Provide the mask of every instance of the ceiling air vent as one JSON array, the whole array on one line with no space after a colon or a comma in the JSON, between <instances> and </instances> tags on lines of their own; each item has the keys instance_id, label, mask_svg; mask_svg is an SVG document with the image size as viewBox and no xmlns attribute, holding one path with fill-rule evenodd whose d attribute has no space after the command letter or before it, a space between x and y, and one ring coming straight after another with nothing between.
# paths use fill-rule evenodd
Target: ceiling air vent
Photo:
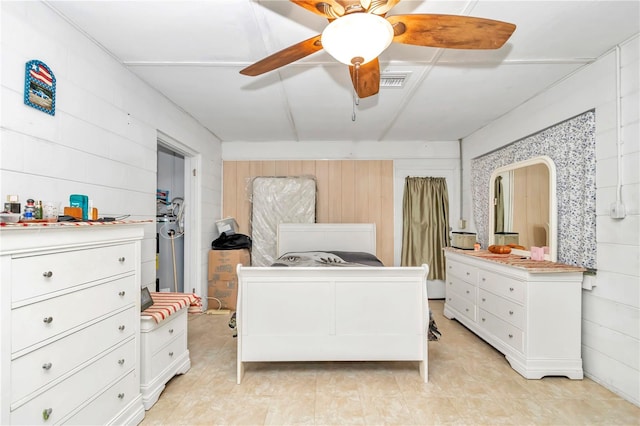
<instances>
[{"instance_id":1,"label":"ceiling air vent","mask_svg":"<svg viewBox=\"0 0 640 426\"><path fill-rule=\"evenodd\" d=\"M408 77L408 73L381 73L380 78L380 88L401 88L404 86L405 82Z\"/></svg>"}]
</instances>

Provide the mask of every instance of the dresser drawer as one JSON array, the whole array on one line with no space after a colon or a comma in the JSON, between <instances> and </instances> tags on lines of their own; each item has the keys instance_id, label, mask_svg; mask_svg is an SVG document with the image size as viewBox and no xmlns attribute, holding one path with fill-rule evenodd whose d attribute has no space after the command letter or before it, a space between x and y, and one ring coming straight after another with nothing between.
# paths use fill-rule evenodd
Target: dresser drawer
<instances>
[{"instance_id":1,"label":"dresser drawer","mask_svg":"<svg viewBox=\"0 0 640 426\"><path fill-rule=\"evenodd\" d=\"M83 363L122 341L133 336L139 315L138 311L134 307L107 318L90 327L86 327L66 337L11 361L11 375L19 380L11 380L11 402L15 402L47 385ZM119 329L124 326L124 330Z\"/></svg>"},{"instance_id":2,"label":"dresser drawer","mask_svg":"<svg viewBox=\"0 0 640 426\"><path fill-rule=\"evenodd\" d=\"M479 324L490 333L506 344L510 346L514 349L520 352L524 351L523 343L524 339L524 334L522 330L481 309L479 309Z\"/></svg>"},{"instance_id":3,"label":"dresser drawer","mask_svg":"<svg viewBox=\"0 0 640 426\"><path fill-rule=\"evenodd\" d=\"M475 304L467 299L456 293L451 292L447 292L446 299L446 304L450 306L450 307L464 315L473 321L477 320L476 319L476 313Z\"/></svg>"},{"instance_id":4,"label":"dresser drawer","mask_svg":"<svg viewBox=\"0 0 640 426\"><path fill-rule=\"evenodd\" d=\"M475 304L476 298L476 287L452 275L447 277L446 281L447 285L446 290L448 294L451 290L471 302Z\"/></svg>"},{"instance_id":5,"label":"dresser drawer","mask_svg":"<svg viewBox=\"0 0 640 426\"><path fill-rule=\"evenodd\" d=\"M171 315L161 323L156 325L152 330L143 330L141 333L141 338L146 352L150 354L154 354L162 347L178 335L185 332L187 327L187 309L185 308ZM145 321L153 321L152 319L144 320Z\"/></svg>"},{"instance_id":6,"label":"dresser drawer","mask_svg":"<svg viewBox=\"0 0 640 426\"><path fill-rule=\"evenodd\" d=\"M35 297L62 290L107 277L134 271L136 259L134 243L118 245L32 256L14 258L11 264L12 303Z\"/></svg>"},{"instance_id":7,"label":"dresser drawer","mask_svg":"<svg viewBox=\"0 0 640 426\"><path fill-rule=\"evenodd\" d=\"M128 405L133 399L139 395L139 385L133 371L106 390L88 405L63 423L66 425L98 425L107 424L113 417L114 413L118 413Z\"/></svg>"},{"instance_id":8,"label":"dresser drawer","mask_svg":"<svg viewBox=\"0 0 640 426\"><path fill-rule=\"evenodd\" d=\"M18 407L11 406L11 424L46 425L59 423L66 416L99 393L108 385L135 368L136 340L133 338L125 344L115 349L92 363L83 369L22 405ZM49 413L46 420L44 413Z\"/></svg>"},{"instance_id":9,"label":"dresser drawer","mask_svg":"<svg viewBox=\"0 0 640 426\"><path fill-rule=\"evenodd\" d=\"M446 258L446 271L447 277L453 275L471 284L475 285L477 281L478 269L475 267Z\"/></svg>"},{"instance_id":10,"label":"dresser drawer","mask_svg":"<svg viewBox=\"0 0 640 426\"><path fill-rule=\"evenodd\" d=\"M482 270L479 270L479 287L493 293L513 300L520 303L525 303L525 286L524 282L510 278L494 273Z\"/></svg>"},{"instance_id":11,"label":"dresser drawer","mask_svg":"<svg viewBox=\"0 0 640 426\"><path fill-rule=\"evenodd\" d=\"M152 377L156 377L175 360L179 358L187 349L185 343L184 333L181 333L166 345L158 350L158 352L153 355L151 359L151 373Z\"/></svg>"},{"instance_id":12,"label":"dresser drawer","mask_svg":"<svg viewBox=\"0 0 640 426\"><path fill-rule=\"evenodd\" d=\"M134 276L129 276L43 301L21 307L12 311L12 324L11 351L14 353L37 343L58 335L118 309L133 305L139 297L139 292L135 295L131 289L136 288Z\"/></svg>"},{"instance_id":13,"label":"dresser drawer","mask_svg":"<svg viewBox=\"0 0 640 426\"><path fill-rule=\"evenodd\" d=\"M525 311L524 307L512 301L505 299L487 291L480 289L479 292L479 308L484 310L506 321L520 329L524 329L525 321Z\"/></svg>"}]
</instances>

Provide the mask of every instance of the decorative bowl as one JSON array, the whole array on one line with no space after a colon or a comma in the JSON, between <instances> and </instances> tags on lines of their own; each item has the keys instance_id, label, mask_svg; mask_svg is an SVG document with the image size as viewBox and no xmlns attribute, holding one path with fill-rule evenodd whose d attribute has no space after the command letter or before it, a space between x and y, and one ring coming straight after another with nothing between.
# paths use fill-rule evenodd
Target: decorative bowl
<instances>
[{"instance_id":1,"label":"decorative bowl","mask_svg":"<svg viewBox=\"0 0 640 426\"><path fill-rule=\"evenodd\" d=\"M20 221L21 215L17 213L0 213L0 222L5 223L16 223Z\"/></svg>"}]
</instances>

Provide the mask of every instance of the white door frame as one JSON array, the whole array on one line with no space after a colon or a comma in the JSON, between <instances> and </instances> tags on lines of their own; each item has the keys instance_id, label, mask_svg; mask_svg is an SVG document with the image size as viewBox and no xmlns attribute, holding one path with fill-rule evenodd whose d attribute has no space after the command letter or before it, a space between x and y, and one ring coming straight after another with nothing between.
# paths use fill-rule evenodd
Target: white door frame
<instances>
[{"instance_id":1,"label":"white door frame","mask_svg":"<svg viewBox=\"0 0 640 426\"><path fill-rule=\"evenodd\" d=\"M198 267L202 243L201 190L201 180L200 175L202 156L191 148L160 131L157 131L157 143L184 156L184 239L184 293L194 292L198 295L203 295L202 280L202 268Z\"/></svg>"}]
</instances>

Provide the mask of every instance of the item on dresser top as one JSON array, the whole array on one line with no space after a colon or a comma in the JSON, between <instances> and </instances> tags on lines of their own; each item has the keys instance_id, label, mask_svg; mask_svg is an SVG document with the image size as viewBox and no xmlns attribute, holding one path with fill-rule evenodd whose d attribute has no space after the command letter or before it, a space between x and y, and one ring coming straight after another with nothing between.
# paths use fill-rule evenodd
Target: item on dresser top
<instances>
[{"instance_id":1,"label":"item on dresser top","mask_svg":"<svg viewBox=\"0 0 640 426\"><path fill-rule=\"evenodd\" d=\"M31 220L35 219L35 209L34 200L32 199L27 199L24 211L23 220L28 221L26 220Z\"/></svg>"},{"instance_id":2,"label":"item on dresser top","mask_svg":"<svg viewBox=\"0 0 640 426\"><path fill-rule=\"evenodd\" d=\"M71 215L85 221L89 219L89 203L88 196L84 195L76 194L71 194L70 197L70 202L69 206L73 208L74 207L81 209L81 213L79 216Z\"/></svg>"},{"instance_id":3,"label":"item on dresser top","mask_svg":"<svg viewBox=\"0 0 640 426\"><path fill-rule=\"evenodd\" d=\"M470 250L474 249L474 246L477 240L477 236L476 233L466 232L452 232L451 239L451 246L457 248L461 249Z\"/></svg>"}]
</instances>

